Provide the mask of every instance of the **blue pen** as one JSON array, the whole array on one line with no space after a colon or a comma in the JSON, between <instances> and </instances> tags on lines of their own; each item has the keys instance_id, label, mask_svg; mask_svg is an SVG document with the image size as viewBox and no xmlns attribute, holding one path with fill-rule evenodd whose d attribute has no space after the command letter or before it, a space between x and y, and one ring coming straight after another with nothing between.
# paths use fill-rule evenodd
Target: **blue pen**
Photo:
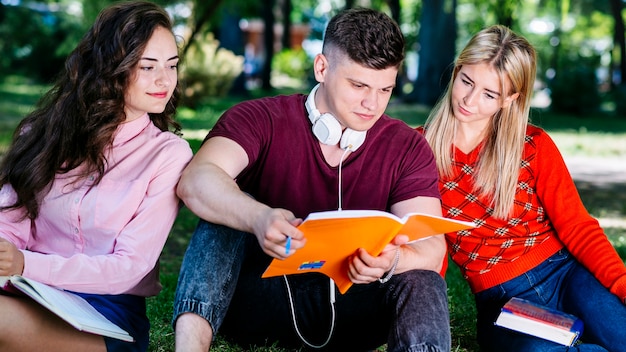
<instances>
[{"instance_id":1,"label":"blue pen","mask_svg":"<svg viewBox=\"0 0 626 352\"><path fill-rule=\"evenodd\" d=\"M288 254L289 254L291 243L291 238L292 237L288 236L286 242L286 248L285 253Z\"/></svg>"}]
</instances>

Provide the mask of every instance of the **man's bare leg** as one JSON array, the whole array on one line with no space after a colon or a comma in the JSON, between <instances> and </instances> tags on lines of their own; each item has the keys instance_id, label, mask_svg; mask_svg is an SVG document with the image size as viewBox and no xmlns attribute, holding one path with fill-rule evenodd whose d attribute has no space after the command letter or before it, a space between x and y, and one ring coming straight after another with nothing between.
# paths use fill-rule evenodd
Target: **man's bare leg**
<instances>
[{"instance_id":1,"label":"man's bare leg","mask_svg":"<svg viewBox=\"0 0 626 352\"><path fill-rule=\"evenodd\" d=\"M175 328L175 345L176 351L183 352L204 352L209 351L213 336L212 327L205 318L193 313L184 313L177 318Z\"/></svg>"}]
</instances>

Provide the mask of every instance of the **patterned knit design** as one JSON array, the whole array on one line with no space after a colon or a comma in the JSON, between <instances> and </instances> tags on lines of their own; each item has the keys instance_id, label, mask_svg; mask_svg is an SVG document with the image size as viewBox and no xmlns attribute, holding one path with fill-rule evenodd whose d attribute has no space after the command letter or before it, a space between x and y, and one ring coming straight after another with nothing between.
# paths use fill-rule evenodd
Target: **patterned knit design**
<instances>
[{"instance_id":1,"label":"patterned knit design","mask_svg":"<svg viewBox=\"0 0 626 352\"><path fill-rule=\"evenodd\" d=\"M579 198L576 188L557 148L547 134L537 127L529 126L525 140L525 146L521 162L513 215L503 220L492 217L493 210L487 199L479 196L473 189L473 177L482 145L467 154L455 148L453 177L439 180L445 217L475 222L478 228L446 234L451 258L461 269L473 292L478 292L509 280L531 269L565 246L607 287L622 298L626 296L626 269L596 221L587 212ZM600 258L605 258L605 265Z\"/></svg>"}]
</instances>

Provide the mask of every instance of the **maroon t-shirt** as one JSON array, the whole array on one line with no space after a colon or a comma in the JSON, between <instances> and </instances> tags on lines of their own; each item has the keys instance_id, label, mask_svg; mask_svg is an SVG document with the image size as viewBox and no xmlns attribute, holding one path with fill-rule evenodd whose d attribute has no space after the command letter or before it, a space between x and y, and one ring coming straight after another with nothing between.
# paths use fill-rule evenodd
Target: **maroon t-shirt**
<instances>
[{"instance_id":1,"label":"maroon t-shirt","mask_svg":"<svg viewBox=\"0 0 626 352\"><path fill-rule=\"evenodd\" d=\"M268 206L288 209L298 217L304 218L311 212L337 209L339 205L339 166L332 167L325 161L319 143L313 134L304 103L306 95L296 95L271 97L243 102L229 109L218 121L207 137L222 136L237 142L247 153L250 163L236 179L241 189ZM365 209L389 211L392 204L419 196L424 196L440 198L438 187L438 175L432 152L423 136L403 122L383 115L368 132L363 145L349 155L342 165L342 210Z\"/></svg>"}]
</instances>

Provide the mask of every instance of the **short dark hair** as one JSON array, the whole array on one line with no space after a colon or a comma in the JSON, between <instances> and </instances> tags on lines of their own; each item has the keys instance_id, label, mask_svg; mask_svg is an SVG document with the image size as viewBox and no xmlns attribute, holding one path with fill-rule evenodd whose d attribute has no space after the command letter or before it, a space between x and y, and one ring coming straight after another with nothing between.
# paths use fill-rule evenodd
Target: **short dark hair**
<instances>
[{"instance_id":1,"label":"short dark hair","mask_svg":"<svg viewBox=\"0 0 626 352\"><path fill-rule=\"evenodd\" d=\"M325 31L323 48L322 52L326 55L330 55L332 50L337 49L344 53L353 61L366 67L379 70L391 67L399 67L403 61L405 44L404 37L397 23L387 15L381 12L365 8L352 8L340 12L331 19Z\"/></svg>"}]
</instances>

